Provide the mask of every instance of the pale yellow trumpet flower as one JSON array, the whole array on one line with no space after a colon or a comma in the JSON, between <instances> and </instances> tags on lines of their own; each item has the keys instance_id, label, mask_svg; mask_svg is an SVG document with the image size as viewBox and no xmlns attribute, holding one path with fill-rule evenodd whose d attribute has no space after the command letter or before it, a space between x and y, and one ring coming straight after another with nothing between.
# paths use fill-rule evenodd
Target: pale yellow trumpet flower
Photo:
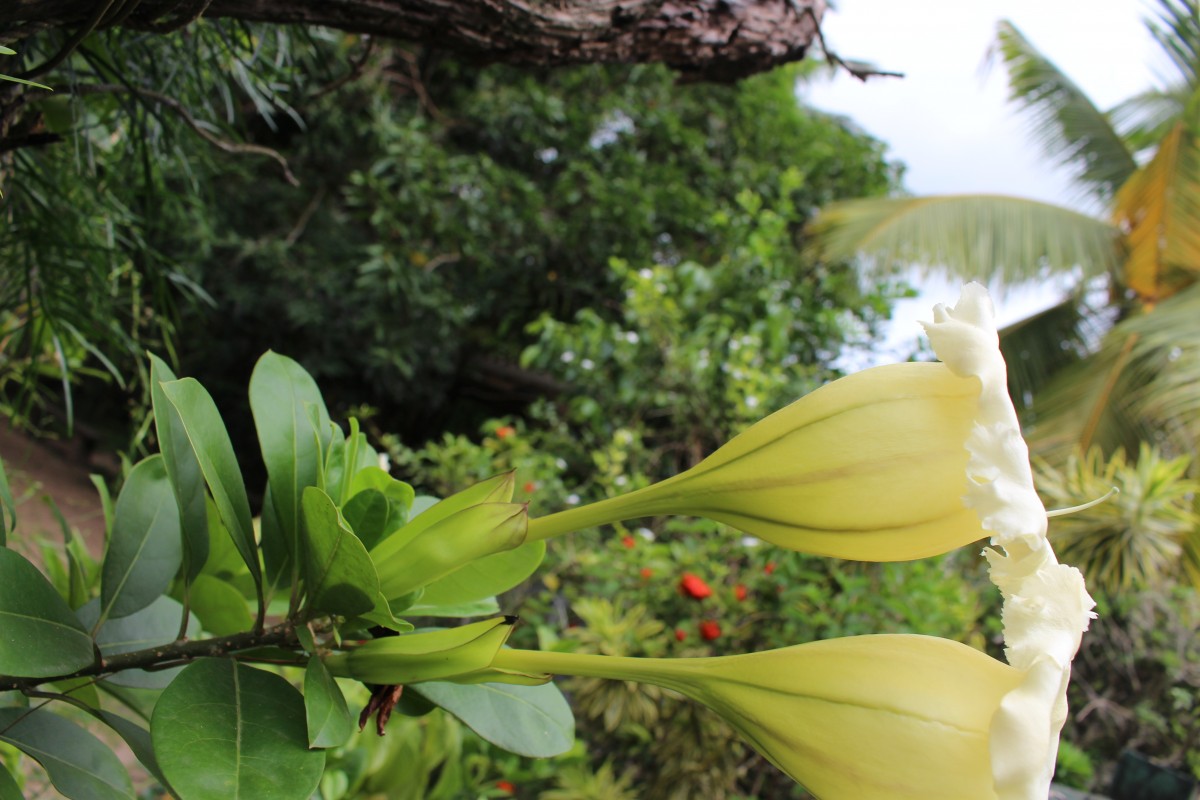
<instances>
[{"instance_id":1,"label":"pale yellow trumpet flower","mask_svg":"<svg viewBox=\"0 0 1200 800\"><path fill-rule=\"evenodd\" d=\"M675 690L717 712L766 758L823 800L998 800L992 772L990 746L991 729L1004 697L1022 685L1023 673L964 645L934 637L907 635L884 635L840 638L747 655L686 659L642 659L501 649L491 666L526 673L542 672L637 681Z\"/></svg>"}]
</instances>

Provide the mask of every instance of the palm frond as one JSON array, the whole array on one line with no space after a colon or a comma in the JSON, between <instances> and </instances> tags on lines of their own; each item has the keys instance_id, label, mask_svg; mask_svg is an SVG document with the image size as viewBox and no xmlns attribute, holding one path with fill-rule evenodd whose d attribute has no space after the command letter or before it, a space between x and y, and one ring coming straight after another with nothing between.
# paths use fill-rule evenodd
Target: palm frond
<instances>
[{"instance_id":1,"label":"palm frond","mask_svg":"<svg viewBox=\"0 0 1200 800\"><path fill-rule=\"evenodd\" d=\"M1200 11L1200 5L1194 0L1159 0L1156 16L1145 21L1152 36L1164 50L1186 83L1194 89L1200 82Z\"/></svg>"},{"instance_id":2,"label":"palm frond","mask_svg":"<svg viewBox=\"0 0 1200 800\"><path fill-rule=\"evenodd\" d=\"M1151 89L1135 95L1123 101L1108 111L1109 118L1132 152L1136 154L1155 146L1168 134L1172 127L1183 115L1192 91L1188 86L1182 84L1166 89Z\"/></svg>"},{"instance_id":3,"label":"palm frond","mask_svg":"<svg viewBox=\"0 0 1200 800\"><path fill-rule=\"evenodd\" d=\"M1200 329L1196 322L1200 317L1200 284L1196 284L1155 307L1152 311L1133 317L1118 326L1122 335L1136 337L1130 360L1129 390L1126 402L1130 413L1146 421L1157 433L1156 439L1176 452L1196 453L1200 446Z\"/></svg>"},{"instance_id":4,"label":"palm frond","mask_svg":"<svg viewBox=\"0 0 1200 800\"><path fill-rule=\"evenodd\" d=\"M1032 134L1048 157L1057 164L1067 168L1074 183L1087 193L1106 202L1136 168L1134 157L1108 119L1074 83L1034 47L1011 22L1001 21L998 27L998 51L1009 72L1009 99L1028 115Z\"/></svg>"},{"instance_id":5,"label":"palm frond","mask_svg":"<svg viewBox=\"0 0 1200 800\"><path fill-rule=\"evenodd\" d=\"M1200 316L1200 284L1196 284L1150 310L1119 322L1108 332L1098 352L1056 376L1035 399L1026 432L1033 451L1050 462L1061 463L1074 448L1098 445L1108 454L1122 448L1132 452L1141 441L1154 441L1168 454L1200 455L1200 358L1200 328L1194 323Z\"/></svg>"},{"instance_id":6,"label":"palm frond","mask_svg":"<svg viewBox=\"0 0 1200 800\"><path fill-rule=\"evenodd\" d=\"M1200 165L1200 142L1192 129L1181 120L1175 124L1160 144L1152 160L1127 181L1115 198L1114 221L1124 231L1128 255L1123 274L1124 285L1150 303L1165 298L1192 282L1200 268Z\"/></svg>"},{"instance_id":7,"label":"palm frond","mask_svg":"<svg viewBox=\"0 0 1200 800\"><path fill-rule=\"evenodd\" d=\"M1073 294L1051 307L1000 330L1000 348L1008 368L1009 393L1019 411L1031 406L1035 395L1059 372L1087 357L1102 334L1096 312L1090 308L1077 293Z\"/></svg>"},{"instance_id":8,"label":"palm frond","mask_svg":"<svg viewBox=\"0 0 1200 800\"><path fill-rule=\"evenodd\" d=\"M1107 223L1061 207L1020 198L991 195L945 195L928 197L851 200L834 204L823 209L809 229L817 255L838 260L863 255L876 259L876 267L885 269L896 264L914 265L957 278L1012 285L1045 277L1046 273L1082 269L1084 278L1117 271L1121 263L1117 229Z\"/></svg>"}]
</instances>

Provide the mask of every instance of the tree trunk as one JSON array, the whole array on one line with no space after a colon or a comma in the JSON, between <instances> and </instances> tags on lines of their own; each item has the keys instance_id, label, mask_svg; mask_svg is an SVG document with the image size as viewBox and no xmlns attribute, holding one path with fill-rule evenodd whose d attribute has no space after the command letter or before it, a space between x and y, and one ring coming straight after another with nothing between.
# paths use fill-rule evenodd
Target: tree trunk
<instances>
[{"instance_id":1,"label":"tree trunk","mask_svg":"<svg viewBox=\"0 0 1200 800\"><path fill-rule=\"evenodd\" d=\"M11 42L48 27L62 27L73 32L121 25L161 31L186 25L200 15L262 22L318 25L410 41L490 61L547 66L584 63L665 63L690 79L731 81L803 58L825 8L825 0L0 0L0 42Z\"/></svg>"}]
</instances>

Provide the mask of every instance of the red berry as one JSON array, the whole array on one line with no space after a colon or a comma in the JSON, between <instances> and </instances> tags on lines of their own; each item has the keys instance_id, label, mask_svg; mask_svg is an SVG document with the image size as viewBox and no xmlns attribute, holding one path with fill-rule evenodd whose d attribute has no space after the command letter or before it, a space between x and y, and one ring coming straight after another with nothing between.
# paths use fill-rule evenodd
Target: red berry
<instances>
[{"instance_id":1,"label":"red berry","mask_svg":"<svg viewBox=\"0 0 1200 800\"><path fill-rule=\"evenodd\" d=\"M740 602L746 600L748 594L748 590L744 584L739 583L734 586L734 593L735 599Z\"/></svg>"},{"instance_id":2,"label":"red berry","mask_svg":"<svg viewBox=\"0 0 1200 800\"><path fill-rule=\"evenodd\" d=\"M632 535L628 535L623 536L621 541L624 547L628 549L633 549L636 545L636 539Z\"/></svg>"},{"instance_id":3,"label":"red berry","mask_svg":"<svg viewBox=\"0 0 1200 800\"><path fill-rule=\"evenodd\" d=\"M699 631L702 638L706 641L712 641L720 637L721 633L721 628L717 622L710 620L703 620L699 626Z\"/></svg>"},{"instance_id":4,"label":"red berry","mask_svg":"<svg viewBox=\"0 0 1200 800\"><path fill-rule=\"evenodd\" d=\"M511 795L514 793L516 788L514 784L506 780L501 780L496 782L496 788Z\"/></svg>"},{"instance_id":5,"label":"red berry","mask_svg":"<svg viewBox=\"0 0 1200 800\"><path fill-rule=\"evenodd\" d=\"M687 635L685 631L681 629L676 629L674 632L675 639L680 642L683 642L686 638Z\"/></svg>"},{"instance_id":6,"label":"red berry","mask_svg":"<svg viewBox=\"0 0 1200 800\"><path fill-rule=\"evenodd\" d=\"M764 573L769 575L773 574L776 568L775 562L768 562L764 568Z\"/></svg>"},{"instance_id":7,"label":"red berry","mask_svg":"<svg viewBox=\"0 0 1200 800\"><path fill-rule=\"evenodd\" d=\"M516 430L511 426L501 426L496 428L495 433L496 437L500 439L504 439L515 434Z\"/></svg>"},{"instance_id":8,"label":"red berry","mask_svg":"<svg viewBox=\"0 0 1200 800\"><path fill-rule=\"evenodd\" d=\"M705 581L692 573L685 573L682 577L679 585L680 591L694 599L703 599L712 595L712 591Z\"/></svg>"},{"instance_id":9,"label":"red berry","mask_svg":"<svg viewBox=\"0 0 1200 800\"><path fill-rule=\"evenodd\" d=\"M651 578L654 572L648 567L644 567L640 570L640 574L642 578L647 580Z\"/></svg>"},{"instance_id":10,"label":"red berry","mask_svg":"<svg viewBox=\"0 0 1200 800\"><path fill-rule=\"evenodd\" d=\"M528 494L534 492L537 487L536 483L532 482L526 482L523 486L524 492Z\"/></svg>"}]
</instances>

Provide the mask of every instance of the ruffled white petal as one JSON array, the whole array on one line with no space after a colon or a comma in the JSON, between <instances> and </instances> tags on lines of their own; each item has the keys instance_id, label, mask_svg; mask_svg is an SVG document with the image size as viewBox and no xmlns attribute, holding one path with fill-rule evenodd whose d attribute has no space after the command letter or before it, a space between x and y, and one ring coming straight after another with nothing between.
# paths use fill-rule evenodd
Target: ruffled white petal
<instances>
[{"instance_id":1,"label":"ruffled white petal","mask_svg":"<svg viewBox=\"0 0 1200 800\"><path fill-rule=\"evenodd\" d=\"M977 512L994 545L1002 549L986 551L992 580L1002 592L1004 633L1008 663L1026 673L1022 686L1006 695L992 723L990 745L997 795L1002 800L1026 800L1046 797L1053 773L1059 734L1066 717L1066 692L1071 663L1095 606L1077 569L1059 564L1046 537L1047 519L1034 487L1027 449L1007 389L1006 368L1000 352L991 299L982 284L967 284L955 307L935 306L933 322L923 324L937 355L956 375L977 377L981 383L980 416L968 440L968 488L963 502Z\"/></svg>"}]
</instances>

